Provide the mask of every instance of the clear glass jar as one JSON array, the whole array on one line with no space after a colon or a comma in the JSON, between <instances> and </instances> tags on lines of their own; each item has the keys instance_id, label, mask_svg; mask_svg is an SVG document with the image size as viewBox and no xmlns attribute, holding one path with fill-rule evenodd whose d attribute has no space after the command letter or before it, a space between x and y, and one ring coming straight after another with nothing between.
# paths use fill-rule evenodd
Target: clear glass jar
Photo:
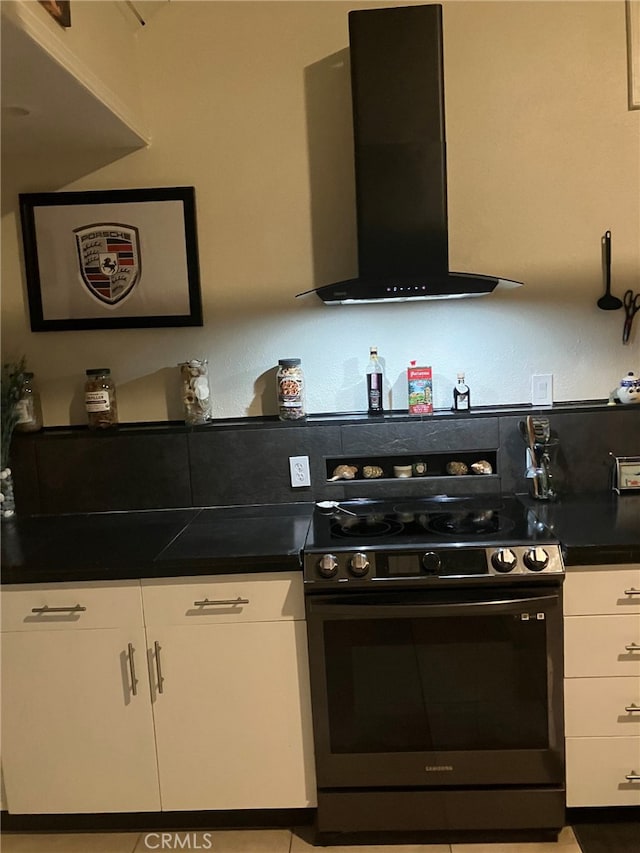
<instances>
[{"instance_id":1,"label":"clear glass jar","mask_svg":"<svg viewBox=\"0 0 640 853\"><path fill-rule=\"evenodd\" d=\"M89 429L103 429L116 426L118 422L116 388L108 368L86 369L85 396L85 407L87 414Z\"/></svg>"},{"instance_id":2,"label":"clear glass jar","mask_svg":"<svg viewBox=\"0 0 640 853\"><path fill-rule=\"evenodd\" d=\"M39 431L43 425L43 421L41 403L39 394L34 382L34 374L30 372L25 372L23 376L23 381L20 398L15 405L15 411L17 418L15 429L21 432L32 432Z\"/></svg>"},{"instance_id":3,"label":"clear glass jar","mask_svg":"<svg viewBox=\"0 0 640 853\"><path fill-rule=\"evenodd\" d=\"M194 425L204 424L211 420L212 412L208 372L208 359L193 359L179 365L182 379L182 397L184 410L185 424Z\"/></svg>"},{"instance_id":4,"label":"clear glass jar","mask_svg":"<svg viewBox=\"0 0 640 853\"><path fill-rule=\"evenodd\" d=\"M300 359L280 359L276 377L278 400L278 411L280 420L297 420L305 417L304 392L304 379Z\"/></svg>"}]
</instances>

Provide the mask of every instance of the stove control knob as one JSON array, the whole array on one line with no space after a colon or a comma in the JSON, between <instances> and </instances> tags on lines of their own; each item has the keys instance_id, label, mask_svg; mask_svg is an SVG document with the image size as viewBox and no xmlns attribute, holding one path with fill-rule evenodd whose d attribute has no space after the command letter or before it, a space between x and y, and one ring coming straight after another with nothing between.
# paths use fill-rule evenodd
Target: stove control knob
<instances>
[{"instance_id":1,"label":"stove control knob","mask_svg":"<svg viewBox=\"0 0 640 853\"><path fill-rule=\"evenodd\" d=\"M496 571L502 573L509 573L517 566L517 557L513 550L507 548L496 550L496 552L491 556L491 563Z\"/></svg>"},{"instance_id":2,"label":"stove control knob","mask_svg":"<svg viewBox=\"0 0 640 853\"><path fill-rule=\"evenodd\" d=\"M356 577L364 577L368 572L370 563L366 553L359 552L354 554L349 563L350 573Z\"/></svg>"},{"instance_id":3,"label":"stove control knob","mask_svg":"<svg viewBox=\"0 0 640 853\"><path fill-rule=\"evenodd\" d=\"M540 547L536 547L529 550L524 557L524 563L529 570L536 572L543 571L549 565L549 556L545 549Z\"/></svg>"},{"instance_id":4,"label":"stove control knob","mask_svg":"<svg viewBox=\"0 0 640 853\"><path fill-rule=\"evenodd\" d=\"M332 554L324 554L319 561L318 570L319 574L324 578L330 578L336 575L338 567L338 562L336 557Z\"/></svg>"},{"instance_id":5,"label":"stove control knob","mask_svg":"<svg viewBox=\"0 0 640 853\"><path fill-rule=\"evenodd\" d=\"M441 567L441 560L440 555L436 552L431 551L425 553L422 557L422 564L427 574L437 575Z\"/></svg>"}]
</instances>

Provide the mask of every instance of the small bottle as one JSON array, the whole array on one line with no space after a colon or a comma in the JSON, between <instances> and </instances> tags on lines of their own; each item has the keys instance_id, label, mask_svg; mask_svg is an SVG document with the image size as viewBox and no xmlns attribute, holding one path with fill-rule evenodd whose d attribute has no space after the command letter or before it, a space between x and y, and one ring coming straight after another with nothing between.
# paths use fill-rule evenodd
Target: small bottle
<instances>
[{"instance_id":1,"label":"small bottle","mask_svg":"<svg viewBox=\"0 0 640 853\"><path fill-rule=\"evenodd\" d=\"M20 399L15 403L15 413L17 416L17 421L15 425L16 430L22 432L32 432L39 431L43 425L43 421L40 397L34 383L34 374L26 371L23 375L23 380Z\"/></svg>"},{"instance_id":2,"label":"small bottle","mask_svg":"<svg viewBox=\"0 0 640 853\"><path fill-rule=\"evenodd\" d=\"M103 429L113 427L118 424L116 389L108 368L86 369L85 396L85 405L88 421L89 429Z\"/></svg>"},{"instance_id":3,"label":"small bottle","mask_svg":"<svg viewBox=\"0 0 640 853\"><path fill-rule=\"evenodd\" d=\"M300 358L280 359L276 376L279 418L284 421L301 419L305 417L304 393L304 379Z\"/></svg>"},{"instance_id":4,"label":"small bottle","mask_svg":"<svg viewBox=\"0 0 640 853\"><path fill-rule=\"evenodd\" d=\"M457 373L457 383L453 390L453 411L470 411L470 390L467 384L465 384L465 373Z\"/></svg>"},{"instance_id":5,"label":"small bottle","mask_svg":"<svg viewBox=\"0 0 640 853\"><path fill-rule=\"evenodd\" d=\"M383 414L383 371L378 359L378 352L377 347L370 347L370 358L366 373L367 387L368 415L379 415Z\"/></svg>"}]
</instances>

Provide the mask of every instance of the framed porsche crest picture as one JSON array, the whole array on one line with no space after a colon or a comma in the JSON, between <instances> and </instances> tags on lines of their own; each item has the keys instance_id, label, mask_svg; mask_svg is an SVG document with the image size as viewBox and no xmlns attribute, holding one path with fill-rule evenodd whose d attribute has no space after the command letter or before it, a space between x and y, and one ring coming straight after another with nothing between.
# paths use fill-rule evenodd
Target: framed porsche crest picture
<instances>
[{"instance_id":1,"label":"framed porsche crest picture","mask_svg":"<svg viewBox=\"0 0 640 853\"><path fill-rule=\"evenodd\" d=\"M203 324L196 231L195 192L193 187L162 188L21 194L19 198L31 331L42 331L148 327L199 326Z\"/></svg>"}]
</instances>

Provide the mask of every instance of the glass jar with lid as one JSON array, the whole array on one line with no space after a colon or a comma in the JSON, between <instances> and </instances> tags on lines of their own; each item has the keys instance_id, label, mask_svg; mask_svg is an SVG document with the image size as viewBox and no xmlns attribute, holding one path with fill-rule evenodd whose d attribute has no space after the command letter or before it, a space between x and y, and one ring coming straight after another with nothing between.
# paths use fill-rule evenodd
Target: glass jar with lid
<instances>
[{"instance_id":1,"label":"glass jar with lid","mask_svg":"<svg viewBox=\"0 0 640 853\"><path fill-rule=\"evenodd\" d=\"M182 396L184 411L185 423L189 425L205 424L212 419L212 406L211 402L207 359L192 359L179 365L182 381Z\"/></svg>"},{"instance_id":2,"label":"glass jar with lid","mask_svg":"<svg viewBox=\"0 0 640 853\"><path fill-rule=\"evenodd\" d=\"M40 397L34 381L34 374L26 371L23 375L23 380L20 397L15 406L15 412L17 419L15 426L16 430L22 432L32 432L39 431L43 425L42 411Z\"/></svg>"},{"instance_id":3,"label":"glass jar with lid","mask_svg":"<svg viewBox=\"0 0 640 853\"><path fill-rule=\"evenodd\" d=\"M278 397L278 410L280 420L297 420L305 417L304 392L304 379L300 358L280 359L276 377Z\"/></svg>"},{"instance_id":4,"label":"glass jar with lid","mask_svg":"<svg viewBox=\"0 0 640 853\"><path fill-rule=\"evenodd\" d=\"M85 396L85 408L87 413L88 425L90 429L102 429L116 426L118 422L116 388L109 368L86 369Z\"/></svg>"}]
</instances>

